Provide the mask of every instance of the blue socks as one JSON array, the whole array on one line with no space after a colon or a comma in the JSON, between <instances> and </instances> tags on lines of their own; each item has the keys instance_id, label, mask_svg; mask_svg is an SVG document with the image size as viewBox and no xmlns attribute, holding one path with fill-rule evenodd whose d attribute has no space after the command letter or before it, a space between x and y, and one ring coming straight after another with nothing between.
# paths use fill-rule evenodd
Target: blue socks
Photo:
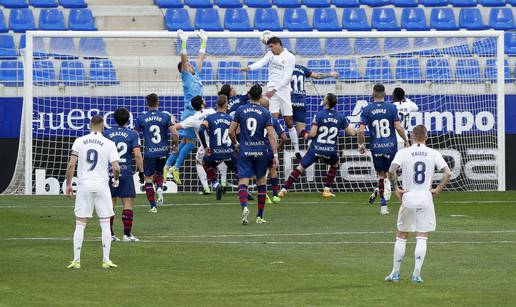
<instances>
[{"instance_id":1,"label":"blue socks","mask_svg":"<svg viewBox=\"0 0 516 307\"><path fill-rule=\"evenodd\" d=\"M177 158L175 162L174 169L179 170L183 164L185 159L187 158L191 151L195 150L195 144L187 142L179 146L179 150Z\"/></svg>"},{"instance_id":2,"label":"blue socks","mask_svg":"<svg viewBox=\"0 0 516 307\"><path fill-rule=\"evenodd\" d=\"M178 155L177 153L171 153L166 162L165 166L167 169L171 167L176 162ZM184 145L183 143L180 143L178 149L178 153L181 150Z\"/></svg>"}]
</instances>

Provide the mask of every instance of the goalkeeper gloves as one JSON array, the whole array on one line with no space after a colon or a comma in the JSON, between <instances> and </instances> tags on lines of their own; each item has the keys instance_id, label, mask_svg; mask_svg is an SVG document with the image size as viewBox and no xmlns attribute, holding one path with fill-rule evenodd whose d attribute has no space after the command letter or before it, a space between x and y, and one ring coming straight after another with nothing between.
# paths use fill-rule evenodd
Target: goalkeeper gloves
<instances>
[{"instance_id":1,"label":"goalkeeper gloves","mask_svg":"<svg viewBox=\"0 0 516 307\"><path fill-rule=\"evenodd\" d=\"M177 34L181 41L181 54L185 54L186 56L187 50L187 44L188 36L182 31L184 30L179 30L178 29Z\"/></svg>"},{"instance_id":2,"label":"goalkeeper gloves","mask_svg":"<svg viewBox=\"0 0 516 307\"><path fill-rule=\"evenodd\" d=\"M145 177L144 179L144 173L142 172L138 172L139 180L140 184L143 184L144 182Z\"/></svg>"},{"instance_id":3,"label":"goalkeeper gloves","mask_svg":"<svg viewBox=\"0 0 516 307\"><path fill-rule=\"evenodd\" d=\"M206 46L208 38L207 33L203 30L201 29L198 33L198 37L200 38L201 42L201 44L199 52L202 53L206 53Z\"/></svg>"}]
</instances>

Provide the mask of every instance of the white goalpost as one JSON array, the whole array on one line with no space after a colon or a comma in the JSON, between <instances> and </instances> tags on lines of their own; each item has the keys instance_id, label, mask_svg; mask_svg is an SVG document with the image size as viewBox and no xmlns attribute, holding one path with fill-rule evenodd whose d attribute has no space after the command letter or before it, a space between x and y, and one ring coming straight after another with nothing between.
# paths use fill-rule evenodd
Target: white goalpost
<instances>
[{"instance_id":1,"label":"white goalpost","mask_svg":"<svg viewBox=\"0 0 516 307\"><path fill-rule=\"evenodd\" d=\"M295 51L297 63L319 72L339 71L339 79L305 81L307 96L307 123L319 109L319 100L330 91L340 98L336 109L343 112L355 126L360 119L361 108L371 101L372 86L376 83L384 83L390 96L395 87L403 87L407 97L418 105L419 110L408 115L407 130L418 124L424 124L430 132L429 145L442 153L453 171L452 179L447 188L456 191L505 190L505 88L506 68L504 64L504 31L448 31L402 32L279 32L273 34L281 38L287 48ZM179 59L177 33L162 31L103 31L93 32L27 31L25 50L21 51L24 67L23 115L17 164L13 178L4 194L50 194L61 193L72 141L86 132L89 118L97 114L104 116L108 125L113 125L112 112L118 107L125 106L132 114L131 123L145 108L144 97L153 91L160 96L160 108L178 117L183 108L183 90L177 67ZM201 73L206 101L212 108L218 89L225 83L232 84L239 94L244 94L253 83L266 83L266 69L245 75L237 70L257 60L265 53L265 46L259 42L260 32L209 32L207 58ZM377 182L370 155L358 154L357 138L341 135L339 139L341 166L334 185L334 191L370 192ZM321 189L327 166L317 164L308 170L294 187L294 191L314 192ZM192 153L182 170L184 184L177 187L169 182L169 191L194 192L200 189ZM280 181L284 180L297 163L292 149L288 144L280 160ZM188 52L191 60L195 61L198 47L195 33L190 31ZM234 183L235 177L231 175L229 181Z\"/></svg>"}]
</instances>

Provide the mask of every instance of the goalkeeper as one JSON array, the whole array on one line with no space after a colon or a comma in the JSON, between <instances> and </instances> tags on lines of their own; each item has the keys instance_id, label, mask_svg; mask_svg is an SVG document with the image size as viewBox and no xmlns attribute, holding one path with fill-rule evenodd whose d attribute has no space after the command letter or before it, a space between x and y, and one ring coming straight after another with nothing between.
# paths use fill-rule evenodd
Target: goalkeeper
<instances>
[{"instance_id":1,"label":"goalkeeper","mask_svg":"<svg viewBox=\"0 0 516 307\"><path fill-rule=\"evenodd\" d=\"M182 122L189 117L196 113L191 103L192 99L197 96L203 96L203 85L199 75L201 71L206 52L207 34L202 30L198 31L198 35L201 40L201 44L197 61L197 66L191 65L188 59L187 52L187 44L188 36L182 30L178 30L177 33L181 41L181 61L178 65L178 69L180 73L183 84L184 98L184 110L181 114L180 118ZM181 140L177 152L172 153L167 160L164 170L164 178L167 178L167 171L171 172L173 179L176 184L181 184L181 180L179 171L186 158L196 148L196 133L194 128L181 129L179 133Z\"/></svg>"}]
</instances>

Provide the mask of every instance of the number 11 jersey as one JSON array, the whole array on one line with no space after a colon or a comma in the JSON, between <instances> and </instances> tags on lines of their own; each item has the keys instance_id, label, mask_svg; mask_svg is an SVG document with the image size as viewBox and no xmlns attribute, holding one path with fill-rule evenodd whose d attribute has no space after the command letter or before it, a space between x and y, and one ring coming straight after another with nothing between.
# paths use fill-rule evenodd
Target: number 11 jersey
<instances>
[{"instance_id":1,"label":"number 11 jersey","mask_svg":"<svg viewBox=\"0 0 516 307\"><path fill-rule=\"evenodd\" d=\"M167 156L169 152L169 143L168 128L173 125L171 117L167 112L155 110L145 112L138 117L135 127L135 129L143 133L144 141L144 158L158 158Z\"/></svg>"}]
</instances>

